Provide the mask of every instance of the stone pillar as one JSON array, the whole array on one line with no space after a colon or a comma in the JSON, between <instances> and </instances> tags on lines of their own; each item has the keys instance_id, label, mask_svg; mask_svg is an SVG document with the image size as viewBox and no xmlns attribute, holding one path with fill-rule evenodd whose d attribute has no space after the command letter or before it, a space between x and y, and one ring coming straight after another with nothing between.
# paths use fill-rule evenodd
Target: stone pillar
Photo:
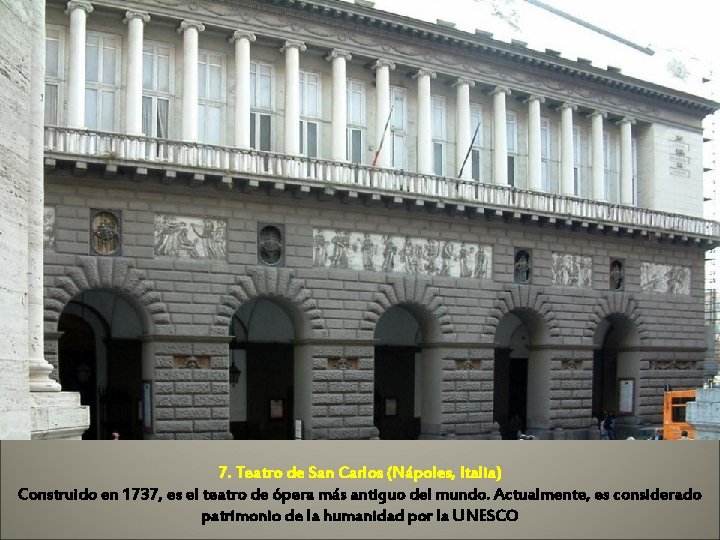
<instances>
[{"instance_id":1,"label":"stone pillar","mask_svg":"<svg viewBox=\"0 0 720 540\"><path fill-rule=\"evenodd\" d=\"M502 87L496 87L492 93L493 99L493 138L494 142L493 163L493 182L498 185L508 186L507 151L507 136L506 113L506 95L511 93L509 89Z\"/></svg>"},{"instance_id":2,"label":"stone pillar","mask_svg":"<svg viewBox=\"0 0 720 540\"><path fill-rule=\"evenodd\" d=\"M632 177L633 175L632 148L632 124L634 121L629 118L624 118L620 121L621 141L621 172L620 176L621 190L621 204L630 205L636 204L634 198Z\"/></svg>"},{"instance_id":3,"label":"stone pillar","mask_svg":"<svg viewBox=\"0 0 720 540\"><path fill-rule=\"evenodd\" d=\"M470 126L470 106L469 89L475 85L474 81L463 78L458 78L453 84L456 88L456 163L455 168L459 172L468 153L476 126ZM459 178L466 179L472 178L472 167L465 165Z\"/></svg>"},{"instance_id":4,"label":"stone pillar","mask_svg":"<svg viewBox=\"0 0 720 540\"><path fill-rule=\"evenodd\" d=\"M543 189L542 180L541 117L541 105L544 101L544 98L532 95L527 99L528 107L528 189L539 191Z\"/></svg>"},{"instance_id":5,"label":"stone pillar","mask_svg":"<svg viewBox=\"0 0 720 540\"><path fill-rule=\"evenodd\" d=\"M300 155L299 125L300 117L299 58L299 52L307 49L306 45L300 41L294 40L287 40L281 49L285 54L285 145L284 150L286 154L295 155Z\"/></svg>"},{"instance_id":6,"label":"stone pillar","mask_svg":"<svg viewBox=\"0 0 720 540\"><path fill-rule=\"evenodd\" d=\"M347 93L346 62L351 60L352 56L348 51L337 49L333 49L326 57L327 60L332 62L333 84L332 93L332 142L331 159L338 161L345 161L347 158Z\"/></svg>"},{"instance_id":7,"label":"stone pillar","mask_svg":"<svg viewBox=\"0 0 720 540\"><path fill-rule=\"evenodd\" d=\"M395 69L395 64L390 61L382 59L378 59L373 65L376 75L376 105L375 109L376 117L376 148L380 146L380 141L382 140L390 109L390 96L389 73L389 69ZM392 162L391 159L391 152L387 150L388 146L385 146L385 151L378 154L376 165L379 167L390 167Z\"/></svg>"},{"instance_id":8,"label":"stone pillar","mask_svg":"<svg viewBox=\"0 0 720 540\"><path fill-rule=\"evenodd\" d=\"M435 72L423 69L420 69L412 76L417 79L418 88L417 139L417 172L421 174L433 174L432 155L432 112L431 89L431 79L436 77Z\"/></svg>"},{"instance_id":9,"label":"stone pillar","mask_svg":"<svg viewBox=\"0 0 720 540\"><path fill-rule=\"evenodd\" d=\"M591 134L592 156L592 196L594 200L602 201L606 200L605 178L604 171L605 167L604 160L604 147L603 118L607 115L599 111L595 111L590 115L592 132Z\"/></svg>"},{"instance_id":10,"label":"stone pillar","mask_svg":"<svg viewBox=\"0 0 720 540\"><path fill-rule=\"evenodd\" d=\"M564 104L560 107L561 115L561 193L564 195L574 195L574 155L573 132L573 111L576 107L569 104Z\"/></svg>"},{"instance_id":11,"label":"stone pillar","mask_svg":"<svg viewBox=\"0 0 720 540\"><path fill-rule=\"evenodd\" d=\"M126 100L126 133L134 135L142 134L142 102L143 80L143 39L144 23L149 22L150 16L145 12L128 10L123 21L128 25L128 54Z\"/></svg>"},{"instance_id":12,"label":"stone pillar","mask_svg":"<svg viewBox=\"0 0 720 540\"><path fill-rule=\"evenodd\" d=\"M256 36L252 33L236 30L229 41L235 45L235 145L240 148L250 148L251 135L250 130L250 109L251 103L250 80L250 43L256 41Z\"/></svg>"},{"instance_id":13,"label":"stone pillar","mask_svg":"<svg viewBox=\"0 0 720 540\"><path fill-rule=\"evenodd\" d=\"M198 115L198 38L199 32L204 31L205 27L201 22L193 20L183 20L178 28L178 32L183 33L183 87L182 110L182 137L184 141L193 142L197 141L198 135L197 119Z\"/></svg>"},{"instance_id":14,"label":"stone pillar","mask_svg":"<svg viewBox=\"0 0 720 540\"><path fill-rule=\"evenodd\" d=\"M86 16L93 11L93 5L87 0L69 0L66 11L70 16L69 61L68 86L68 112L67 123L70 128L85 128L85 58L86 36Z\"/></svg>"}]
</instances>

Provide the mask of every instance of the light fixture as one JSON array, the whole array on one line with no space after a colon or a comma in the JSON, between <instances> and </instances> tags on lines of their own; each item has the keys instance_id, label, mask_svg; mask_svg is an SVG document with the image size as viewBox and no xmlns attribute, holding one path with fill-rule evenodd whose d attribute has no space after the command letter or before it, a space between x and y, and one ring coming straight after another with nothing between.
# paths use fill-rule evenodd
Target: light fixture
<instances>
[{"instance_id":1,"label":"light fixture","mask_svg":"<svg viewBox=\"0 0 720 540\"><path fill-rule=\"evenodd\" d=\"M235 364L234 358L229 367L229 380L233 387L237 385L241 372Z\"/></svg>"}]
</instances>

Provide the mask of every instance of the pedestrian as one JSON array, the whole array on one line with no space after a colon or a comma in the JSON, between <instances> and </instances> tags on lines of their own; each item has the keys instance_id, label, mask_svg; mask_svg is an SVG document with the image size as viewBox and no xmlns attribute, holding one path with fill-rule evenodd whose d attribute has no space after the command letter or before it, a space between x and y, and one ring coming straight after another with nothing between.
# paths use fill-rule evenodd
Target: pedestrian
<instances>
[{"instance_id":1,"label":"pedestrian","mask_svg":"<svg viewBox=\"0 0 720 540\"><path fill-rule=\"evenodd\" d=\"M113 432L112 433L112 440L119 440L119 432L115 431Z\"/></svg>"},{"instance_id":2,"label":"pedestrian","mask_svg":"<svg viewBox=\"0 0 720 540\"><path fill-rule=\"evenodd\" d=\"M678 440L691 440L689 437L688 431L686 430L682 430L680 439Z\"/></svg>"},{"instance_id":3,"label":"pedestrian","mask_svg":"<svg viewBox=\"0 0 720 540\"><path fill-rule=\"evenodd\" d=\"M653 433L649 439L647 440L663 440L663 436L661 428L655 428Z\"/></svg>"}]
</instances>

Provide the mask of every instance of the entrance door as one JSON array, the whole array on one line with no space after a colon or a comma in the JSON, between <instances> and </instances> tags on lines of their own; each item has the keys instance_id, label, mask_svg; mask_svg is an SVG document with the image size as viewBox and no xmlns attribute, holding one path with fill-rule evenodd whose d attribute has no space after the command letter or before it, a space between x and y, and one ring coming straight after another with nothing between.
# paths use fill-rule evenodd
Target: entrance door
<instances>
[{"instance_id":1,"label":"entrance door","mask_svg":"<svg viewBox=\"0 0 720 540\"><path fill-rule=\"evenodd\" d=\"M247 421L244 439L294 439L294 412L293 408L294 398L293 386L294 382L293 355L293 346L286 344L259 344L247 343Z\"/></svg>"},{"instance_id":2,"label":"entrance door","mask_svg":"<svg viewBox=\"0 0 720 540\"><path fill-rule=\"evenodd\" d=\"M495 354L494 379L494 419L500 426L501 438L506 439L516 439L518 429L524 432L526 428L527 404L527 388L528 358L510 358L510 349L496 349Z\"/></svg>"},{"instance_id":3,"label":"entrance door","mask_svg":"<svg viewBox=\"0 0 720 540\"><path fill-rule=\"evenodd\" d=\"M385 346L375 346L375 380L374 387L375 393L374 422L379 431L380 439L418 439L420 432L420 418L415 416L415 354L417 350L415 347Z\"/></svg>"},{"instance_id":4,"label":"entrance door","mask_svg":"<svg viewBox=\"0 0 720 540\"><path fill-rule=\"evenodd\" d=\"M104 392L100 396L102 425L101 439L112 439L112 431L117 431L122 439L143 439L142 418L142 355L141 342L137 340L128 340L112 339L107 345L107 385Z\"/></svg>"}]
</instances>

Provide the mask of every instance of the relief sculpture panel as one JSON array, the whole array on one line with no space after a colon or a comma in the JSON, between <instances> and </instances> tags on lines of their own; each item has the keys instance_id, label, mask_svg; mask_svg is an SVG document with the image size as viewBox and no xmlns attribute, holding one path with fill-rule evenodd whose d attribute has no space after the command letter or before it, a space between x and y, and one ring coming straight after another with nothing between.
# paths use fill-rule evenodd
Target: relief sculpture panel
<instances>
[{"instance_id":1,"label":"relief sculpture panel","mask_svg":"<svg viewBox=\"0 0 720 540\"><path fill-rule=\"evenodd\" d=\"M690 268L677 265L667 265L643 262L641 266L641 281L640 285L641 291L646 292L679 294L690 295L690 281L691 275Z\"/></svg>"},{"instance_id":2,"label":"relief sculpture panel","mask_svg":"<svg viewBox=\"0 0 720 540\"><path fill-rule=\"evenodd\" d=\"M161 257L193 258L206 259L226 259L226 221L218 219L180 216L168 214L155 214L155 238L154 247L155 255Z\"/></svg>"},{"instance_id":3,"label":"relief sculpture panel","mask_svg":"<svg viewBox=\"0 0 720 540\"><path fill-rule=\"evenodd\" d=\"M364 233L330 229L314 229L313 266L320 267L342 269L408 273L409 274L490 279L492 274L492 248L475 243L447 240L438 240L400 235Z\"/></svg>"},{"instance_id":4,"label":"relief sculpture panel","mask_svg":"<svg viewBox=\"0 0 720 540\"><path fill-rule=\"evenodd\" d=\"M570 254L552 253L552 284L560 286L571 286L587 288L592 288L592 258L588 256L583 256Z\"/></svg>"}]
</instances>

